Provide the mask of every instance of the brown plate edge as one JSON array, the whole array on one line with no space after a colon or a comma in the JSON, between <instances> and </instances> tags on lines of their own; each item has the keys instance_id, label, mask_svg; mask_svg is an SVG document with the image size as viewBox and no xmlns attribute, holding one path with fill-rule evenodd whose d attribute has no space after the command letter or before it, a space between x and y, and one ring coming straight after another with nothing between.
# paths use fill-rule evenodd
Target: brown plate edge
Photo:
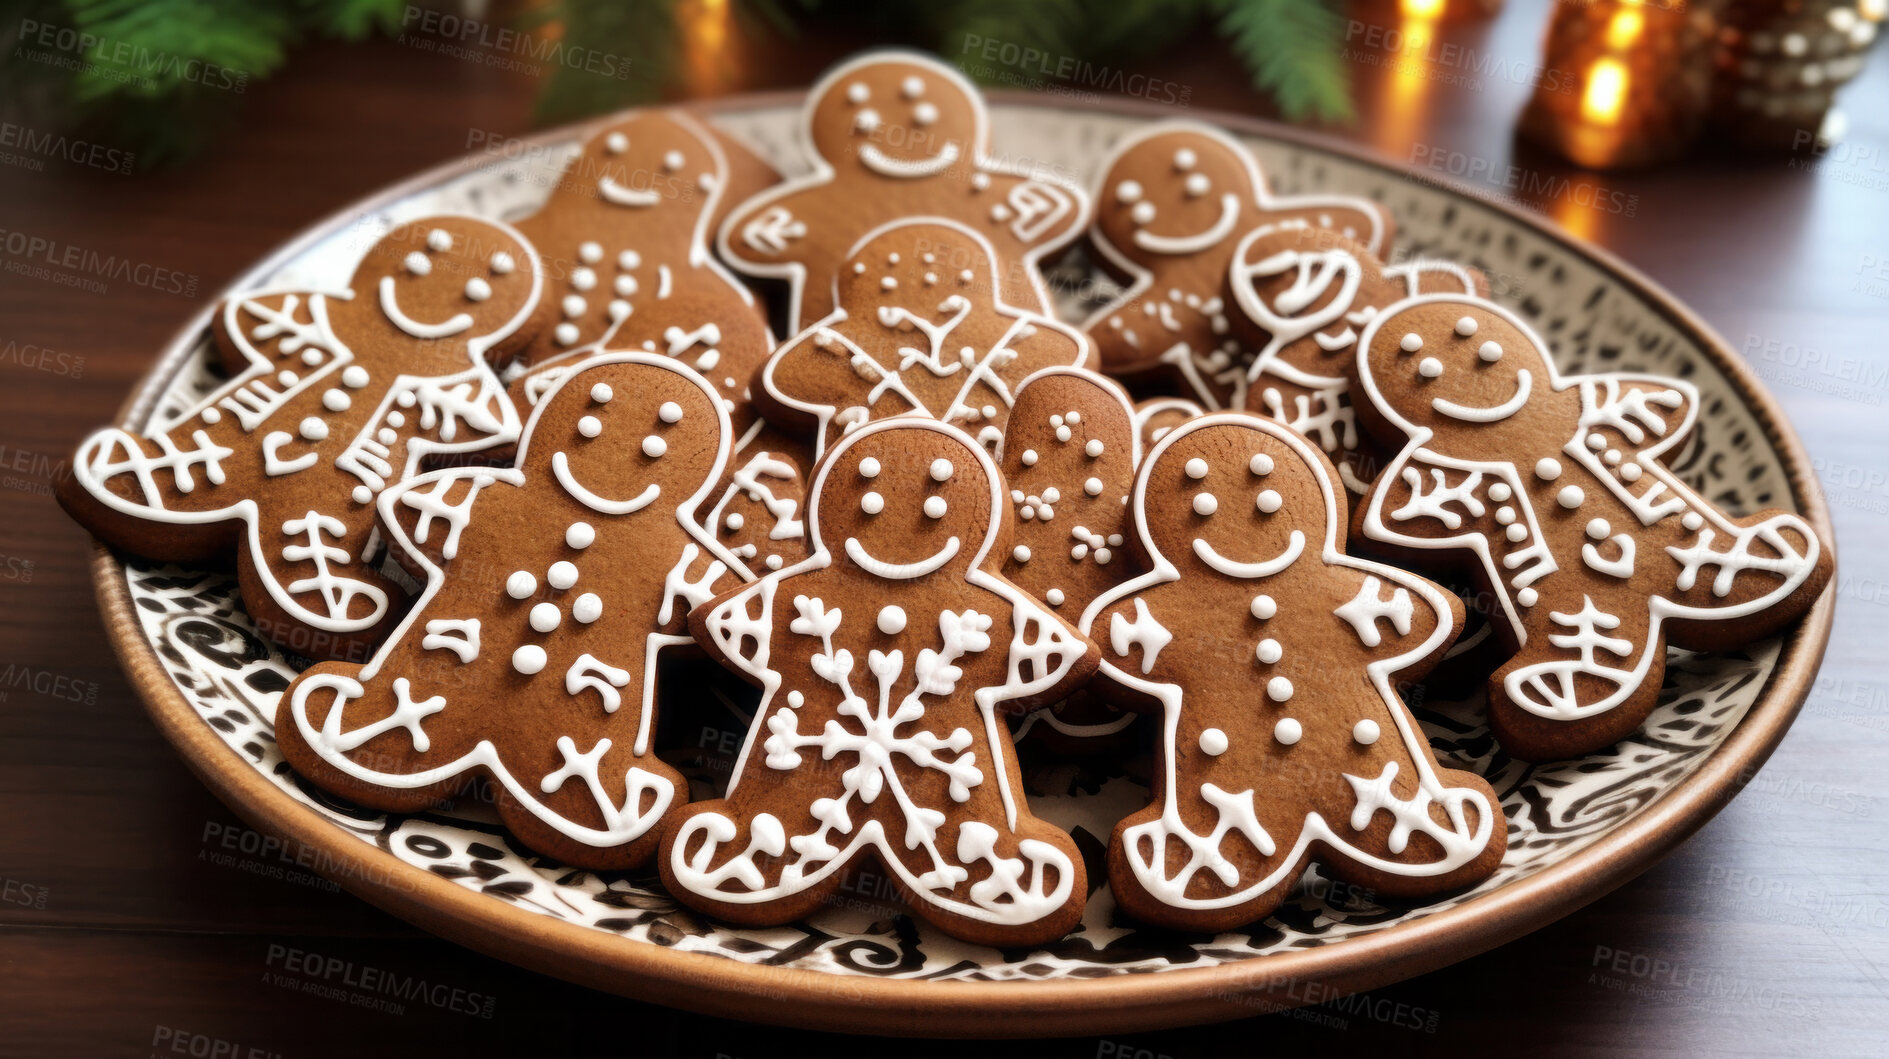
<instances>
[{"instance_id":1,"label":"brown plate edge","mask_svg":"<svg viewBox=\"0 0 1889 1059\"><path fill-rule=\"evenodd\" d=\"M113 647L154 721L196 775L239 816L260 829L322 849L335 859L329 878L368 902L425 929L494 956L582 985L716 1016L840 1032L961 1037L1033 1037L1147 1030L1241 1018L1375 988L1466 959L1550 923L1627 883L1700 827L1749 782L1780 741L1805 701L1828 641L1836 603L1829 590L1788 637L1766 688L1740 724L1694 773L1648 809L1560 864L1459 906L1343 943L1202 968L1055 982L931 982L851 976L748 964L667 949L536 915L472 891L339 833L230 751L177 691L141 632L121 565L107 548L97 545L92 566L99 604ZM1729 345L1659 285L1605 251L1580 241L1549 220L1493 200L1458 182L1423 173L1415 179L1445 188L1537 231L1616 276L1698 341L1739 393L1780 455L1799 510L1831 541L1830 513L1801 443L1774 400ZM485 161L472 155L421 173L322 220L242 276L284 260L342 223L475 168ZM1198 116L1237 131L1340 156L1409 180L1415 172L1325 136L1225 112ZM123 423L155 399L164 368L187 354L209 319L208 307L191 321L120 412ZM756 94L694 106L709 112L793 103L799 92ZM1120 101L1097 109L1133 116L1170 113L1151 103ZM991 99L1008 105L1058 109L1027 93L998 92ZM579 133L595 122L536 133L527 143L555 143Z\"/></svg>"}]
</instances>

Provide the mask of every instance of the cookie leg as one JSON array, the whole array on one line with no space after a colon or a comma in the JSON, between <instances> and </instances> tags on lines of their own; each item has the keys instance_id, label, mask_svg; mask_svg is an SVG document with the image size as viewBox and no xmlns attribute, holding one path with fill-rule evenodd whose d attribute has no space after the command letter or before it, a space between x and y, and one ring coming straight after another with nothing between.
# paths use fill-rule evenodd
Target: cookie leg
<instances>
[{"instance_id":1,"label":"cookie leg","mask_svg":"<svg viewBox=\"0 0 1889 1059\"><path fill-rule=\"evenodd\" d=\"M689 805L665 835L658 861L665 884L684 904L734 922L749 925L775 925L811 915L842 882L841 871L857 851L863 837L852 816L859 808L850 795L816 801L811 808L782 809L789 794L768 800L754 796L760 776L744 776L739 797Z\"/></svg>"},{"instance_id":2,"label":"cookie leg","mask_svg":"<svg viewBox=\"0 0 1889 1059\"><path fill-rule=\"evenodd\" d=\"M1151 806L1119 823L1111 842L1109 868L1111 886L1121 907L1138 918L1182 929L1216 931L1269 916L1298 881L1310 856L1297 842L1298 831L1274 837L1257 818L1251 789L1233 793L1207 782L1196 786L1198 799ZM1303 818L1304 807L1294 809L1275 803L1271 808L1284 817ZM1191 826L1190 819L1198 820L1204 827Z\"/></svg>"},{"instance_id":3,"label":"cookie leg","mask_svg":"<svg viewBox=\"0 0 1889 1059\"><path fill-rule=\"evenodd\" d=\"M444 745L433 737L448 731L447 726L427 723L447 706L445 697L416 694L409 679L361 681L361 666L327 662L303 673L283 696L276 719L276 738L290 766L320 785L373 808L394 812L413 812L446 800L464 785L461 775L441 768L464 754L465 747Z\"/></svg>"},{"instance_id":4,"label":"cookie leg","mask_svg":"<svg viewBox=\"0 0 1889 1059\"><path fill-rule=\"evenodd\" d=\"M1343 847L1330 847L1319 856L1335 876L1388 896L1402 898L1426 897L1470 886L1488 877L1499 865L1506 848L1507 830L1494 790L1479 776L1468 771L1436 769L1405 754L1386 763L1378 775L1368 778L1345 774L1351 796L1331 811L1328 825L1343 839Z\"/></svg>"},{"instance_id":5,"label":"cookie leg","mask_svg":"<svg viewBox=\"0 0 1889 1059\"><path fill-rule=\"evenodd\" d=\"M909 888L908 903L925 918L949 923L951 932L968 940L1002 946L1041 944L1065 935L1079 921L1086 894L1086 875L1073 839L1057 827L1025 815L1013 831L1001 815L992 820L965 819L928 831L908 827L903 839L889 832L887 845L894 851L895 869Z\"/></svg>"},{"instance_id":6,"label":"cookie leg","mask_svg":"<svg viewBox=\"0 0 1889 1059\"><path fill-rule=\"evenodd\" d=\"M1579 606L1564 610L1544 603L1532 609L1526 643L1488 682L1491 725L1506 750L1526 762L1580 755L1609 745L1635 730L1655 705L1666 662L1661 638L1652 634L1646 605L1622 606L1619 601L1582 594Z\"/></svg>"},{"instance_id":7,"label":"cookie leg","mask_svg":"<svg viewBox=\"0 0 1889 1059\"><path fill-rule=\"evenodd\" d=\"M1778 512L1763 512L1734 522L1730 534L1705 524L1680 545L1663 548L1675 566L1675 588L1670 594L1673 602L1696 611L1721 612L1723 619L1707 613L1695 619L1676 618L1668 622L1668 634L1676 644L1697 649L1710 649L1767 635L1805 611L1827 582L1833 562L1829 549L1823 548L1810 527L1799 516Z\"/></svg>"}]
</instances>

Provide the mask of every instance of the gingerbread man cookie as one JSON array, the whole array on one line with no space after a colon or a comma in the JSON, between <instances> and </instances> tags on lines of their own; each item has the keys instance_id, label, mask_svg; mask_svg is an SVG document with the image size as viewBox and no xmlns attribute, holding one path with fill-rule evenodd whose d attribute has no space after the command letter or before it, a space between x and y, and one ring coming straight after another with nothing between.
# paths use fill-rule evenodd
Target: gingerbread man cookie
<instances>
[{"instance_id":1,"label":"gingerbread man cookie","mask_svg":"<svg viewBox=\"0 0 1889 1059\"><path fill-rule=\"evenodd\" d=\"M1271 197L1251 153L1220 129L1188 120L1155 123L1123 139L1112 152L1094 192L1096 217L1091 235L1105 265L1129 286L1121 295L1092 314L1084 327L1099 351L1102 371L1128 378L1156 378L1175 384L1210 410L1243 408L1248 355L1264 338L1233 309L1228 270L1240 238L1257 226L1295 220L1340 232L1378 253L1391 243L1391 223L1385 211L1370 200L1339 196Z\"/></svg>"},{"instance_id":2,"label":"gingerbread man cookie","mask_svg":"<svg viewBox=\"0 0 1889 1059\"><path fill-rule=\"evenodd\" d=\"M1397 898L1426 896L1476 883L1495 870L1507 844L1503 813L1488 784L1472 773L1441 769L1391 680L1418 677L1449 646L1461 611L1455 597L1415 575L1345 555L1341 495L1323 454L1283 426L1245 414L1212 414L1175 428L1147 456L1135 481L1132 522L1150 570L1095 600L1082 623L1103 647L1102 676L1133 704L1159 713L1155 803L1119 823L1110 847L1110 883L1123 908L1141 919L1183 929L1220 932L1268 916L1315 859L1343 879Z\"/></svg>"},{"instance_id":3,"label":"gingerbread man cookie","mask_svg":"<svg viewBox=\"0 0 1889 1059\"><path fill-rule=\"evenodd\" d=\"M1803 614L1823 591L1834 563L1830 550L1802 518L1775 510L1731 518L1679 480L1661 461L1691 432L1699 395L1685 382L1619 372L1563 377L1548 357L1545 344L1519 318L1493 303L1462 296L1428 294L1389 306L1367 326L1360 340L1360 422L1402 446L1358 511L1362 535L1431 561L1454 559L1475 568L1500 605L1493 624L1514 654L1488 682L1492 729L1511 755L1530 761L1579 755L1608 746L1634 732L1654 706L1663 679L1666 640L1694 649L1730 648L1769 634Z\"/></svg>"},{"instance_id":4,"label":"gingerbread man cookie","mask_svg":"<svg viewBox=\"0 0 1889 1059\"><path fill-rule=\"evenodd\" d=\"M868 233L850 253L835 285L838 309L778 349L763 368L759 398L769 416L783 422L796 419L814 424L816 458L842 434L870 420L915 413L965 427L986 447L998 444L1020 380L1046 366L1082 366L1089 358L1089 348L1081 333L1040 313L1006 304L997 288L995 251L981 235L957 223L934 218L903 220Z\"/></svg>"},{"instance_id":5,"label":"gingerbread man cookie","mask_svg":"<svg viewBox=\"0 0 1889 1059\"><path fill-rule=\"evenodd\" d=\"M808 560L699 607L690 620L698 640L725 664L762 688L762 698L725 799L691 805L666 839L660 862L667 888L683 903L738 923L775 924L806 916L832 897L849 865L874 856L896 876L913 911L955 936L991 945L1032 945L1059 938L1078 921L1087 893L1084 866L1071 837L1030 813L1001 713L1019 712L1057 700L1091 676L1098 653L1074 629L996 572L1010 544L1002 477L978 443L954 426L909 418L870 423L842 439L815 472L808 519L816 551Z\"/></svg>"},{"instance_id":6,"label":"gingerbread man cookie","mask_svg":"<svg viewBox=\"0 0 1889 1059\"><path fill-rule=\"evenodd\" d=\"M740 272L789 282L788 332L794 332L834 311L833 283L852 260L850 252L867 232L909 216L944 217L978 233L993 249L1000 266L994 273L1005 302L1044 313L1050 304L1036 265L1040 258L1072 241L1088 223L1088 199L1073 183L990 159L988 121L981 95L956 69L920 53L880 50L851 59L829 72L810 92L802 121L814 172L761 194L733 213L719 232L718 251Z\"/></svg>"},{"instance_id":7,"label":"gingerbread man cookie","mask_svg":"<svg viewBox=\"0 0 1889 1059\"><path fill-rule=\"evenodd\" d=\"M287 760L311 780L334 792L382 809L411 812L448 796L472 772L494 780L502 819L525 846L573 865L599 869L633 867L654 852L658 827L689 797L679 775L652 753L658 655L692 644L685 619L690 608L739 582L736 564L694 520L732 450L728 417L711 385L681 364L648 354L613 352L576 364L536 408L512 468L455 468L421 476L384 493L379 505L396 543L426 575L425 593L367 666L329 662L306 671L286 691L277 734Z\"/></svg>"},{"instance_id":8,"label":"gingerbread man cookie","mask_svg":"<svg viewBox=\"0 0 1889 1059\"><path fill-rule=\"evenodd\" d=\"M1082 368L1047 368L1021 383L997 461L1009 486L1014 528L1013 545L1002 566L1003 575L1063 616L1078 617L1094 598L1137 572L1127 551L1128 511L1126 506L1141 448L1135 412L1119 384ZM1099 740L1125 730L1135 718L1080 690L1052 708L1034 713L1024 723L1061 751L1105 750Z\"/></svg>"},{"instance_id":9,"label":"gingerbread man cookie","mask_svg":"<svg viewBox=\"0 0 1889 1059\"><path fill-rule=\"evenodd\" d=\"M1247 371L1246 410L1276 419L1310 438L1335 463L1348 494L1362 496L1382 464L1382 454L1372 450L1356 424L1348 382L1348 364L1356 357L1358 332L1385 306L1423 292L1487 295L1486 283L1477 271L1442 261L1419 260L1386 267L1366 247L1332 230L1294 220L1259 227L1242 238L1234 254L1230 284L1241 313L1268 337Z\"/></svg>"},{"instance_id":10,"label":"gingerbread man cookie","mask_svg":"<svg viewBox=\"0 0 1889 1059\"><path fill-rule=\"evenodd\" d=\"M426 458L513 445L519 421L492 368L523 344L544 281L531 244L508 226L442 215L405 224L380 239L364 256L345 290L253 292L228 298L213 315L216 346L231 379L188 410L140 435L112 427L83 441L58 499L75 519L112 546L160 560L206 560L236 551L244 604L262 632L291 651L313 657L363 658L397 616L404 593L374 567L381 549L374 502L384 488L413 475Z\"/></svg>"}]
</instances>

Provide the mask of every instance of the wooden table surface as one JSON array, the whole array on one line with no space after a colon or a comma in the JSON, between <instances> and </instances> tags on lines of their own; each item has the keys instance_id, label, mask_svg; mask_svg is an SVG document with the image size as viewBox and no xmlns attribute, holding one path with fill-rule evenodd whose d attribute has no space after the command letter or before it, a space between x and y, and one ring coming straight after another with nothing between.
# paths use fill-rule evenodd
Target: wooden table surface
<instances>
[{"instance_id":1,"label":"wooden table surface","mask_svg":"<svg viewBox=\"0 0 1889 1059\"><path fill-rule=\"evenodd\" d=\"M267 878L222 865L219 852L260 842L194 780L146 718L102 636L87 570L91 541L60 514L49 489L81 435L105 421L176 328L236 273L304 226L355 198L488 139L528 132L535 77L394 42L298 49L282 75L251 86L217 152L163 175L120 175L59 158L0 158L0 640L0 1054L295 1056L431 1049L562 1052L593 1044L631 1052L756 1056L847 1040L689 1015L600 994L508 966L428 936L311 877ZM1889 745L1889 549L1889 345L1889 56L1881 51L1845 97L1851 125L1844 147L1818 162L1720 154L1635 174L1581 174L1514 142L1512 130L1544 25L1543 5L1517 0L1499 20L1448 31L1446 38L1508 63L1436 56L1388 74L1389 51L1357 22L1353 72L1363 120L1346 134L1399 160L1435 158L1499 175L1487 180L1639 267L1696 310L1764 373L1814 457L1835 515L1841 559L1837 624L1817 687L1795 727L1749 789L1673 855L1615 893L1527 938L1339 1009L1315 1008L1188 1031L976 1047L990 1052L1153 1059L1275 1047L1456 1053L1500 1034L1553 1053L1882 1054L1889 1046L1889 801L1878 786ZM448 985L441 1002L370 1011L304 992L284 968L311 955ZM1190 110L1262 111L1233 62L1199 39L1135 70L1191 88ZM26 270L18 235L149 266L96 292L52 282ZM822 39L756 56L742 77L704 72L722 90L806 85L826 62L867 41ZM964 1043L895 1044L911 1054L960 1054ZM1633 196L1633 215L1588 204L1627 201L1596 192Z\"/></svg>"}]
</instances>

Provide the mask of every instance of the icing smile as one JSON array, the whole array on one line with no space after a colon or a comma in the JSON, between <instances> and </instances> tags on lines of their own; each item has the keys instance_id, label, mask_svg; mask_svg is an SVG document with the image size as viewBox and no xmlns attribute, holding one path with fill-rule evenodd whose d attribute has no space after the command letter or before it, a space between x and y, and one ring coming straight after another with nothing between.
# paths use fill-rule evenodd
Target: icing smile
<instances>
[{"instance_id":1,"label":"icing smile","mask_svg":"<svg viewBox=\"0 0 1889 1059\"><path fill-rule=\"evenodd\" d=\"M848 537L844 544L845 551L854 564L878 576L896 579L910 579L927 575L940 569L956 555L960 548L960 539L955 535L950 537L945 546L931 556L912 563L902 564L888 563L873 556L854 538Z\"/></svg>"},{"instance_id":2,"label":"icing smile","mask_svg":"<svg viewBox=\"0 0 1889 1059\"><path fill-rule=\"evenodd\" d=\"M1279 555L1271 559L1254 562L1242 562L1229 559L1221 555L1204 539L1195 538L1191 544L1198 558L1212 569L1229 577L1252 579L1271 576L1285 569L1298 559L1304 547L1304 533L1296 529L1291 532L1289 542Z\"/></svg>"},{"instance_id":3,"label":"icing smile","mask_svg":"<svg viewBox=\"0 0 1889 1059\"><path fill-rule=\"evenodd\" d=\"M638 511L652 503L660 493L660 487L654 483L650 484L637 496L628 500L612 500L593 493L576 480L570 471L566 454L560 451L553 454L552 467L557 481L571 496L587 506L602 513L616 515L626 515Z\"/></svg>"},{"instance_id":4,"label":"icing smile","mask_svg":"<svg viewBox=\"0 0 1889 1059\"><path fill-rule=\"evenodd\" d=\"M1138 246L1151 252L1173 255L1193 253L1222 242L1231 234L1238 220L1240 210L1238 197L1230 192L1222 196L1222 210L1220 218L1207 230L1192 236L1158 236L1141 229L1134 232L1133 239Z\"/></svg>"},{"instance_id":5,"label":"icing smile","mask_svg":"<svg viewBox=\"0 0 1889 1059\"><path fill-rule=\"evenodd\" d=\"M430 324L420 322L407 315L398 307L394 277L383 276L380 286L380 302L383 312L403 331L415 337L433 339L449 337L473 327L474 317L465 313L459 313L440 323Z\"/></svg>"},{"instance_id":6,"label":"icing smile","mask_svg":"<svg viewBox=\"0 0 1889 1059\"><path fill-rule=\"evenodd\" d=\"M604 199L616 205L640 208L652 207L660 203L662 195L653 189L639 191L619 184L611 177L606 175L599 180L598 189Z\"/></svg>"},{"instance_id":7,"label":"icing smile","mask_svg":"<svg viewBox=\"0 0 1889 1059\"><path fill-rule=\"evenodd\" d=\"M1517 371L1516 392L1510 399L1494 406L1482 407L1463 405L1440 398L1433 399L1432 407L1439 413L1461 421L1477 423L1492 423L1511 417L1523 407L1532 391L1532 377L1527 369Z\"/></svg>"},{"instance_id":8,"label":"icing smile","mask_svg":"<svg viewBox=\"0 0 1889 1059\"><path fill-rule=\"evenodd\" d=\"M898 178L915 178L931 176L943 172L959 159L959 148L955 142L948 142L937 155L927 159L906 161L889 158L870 143L860 146L858 153L860 160L869 168L883 175Z\"/></svg>"}]
</instances>

